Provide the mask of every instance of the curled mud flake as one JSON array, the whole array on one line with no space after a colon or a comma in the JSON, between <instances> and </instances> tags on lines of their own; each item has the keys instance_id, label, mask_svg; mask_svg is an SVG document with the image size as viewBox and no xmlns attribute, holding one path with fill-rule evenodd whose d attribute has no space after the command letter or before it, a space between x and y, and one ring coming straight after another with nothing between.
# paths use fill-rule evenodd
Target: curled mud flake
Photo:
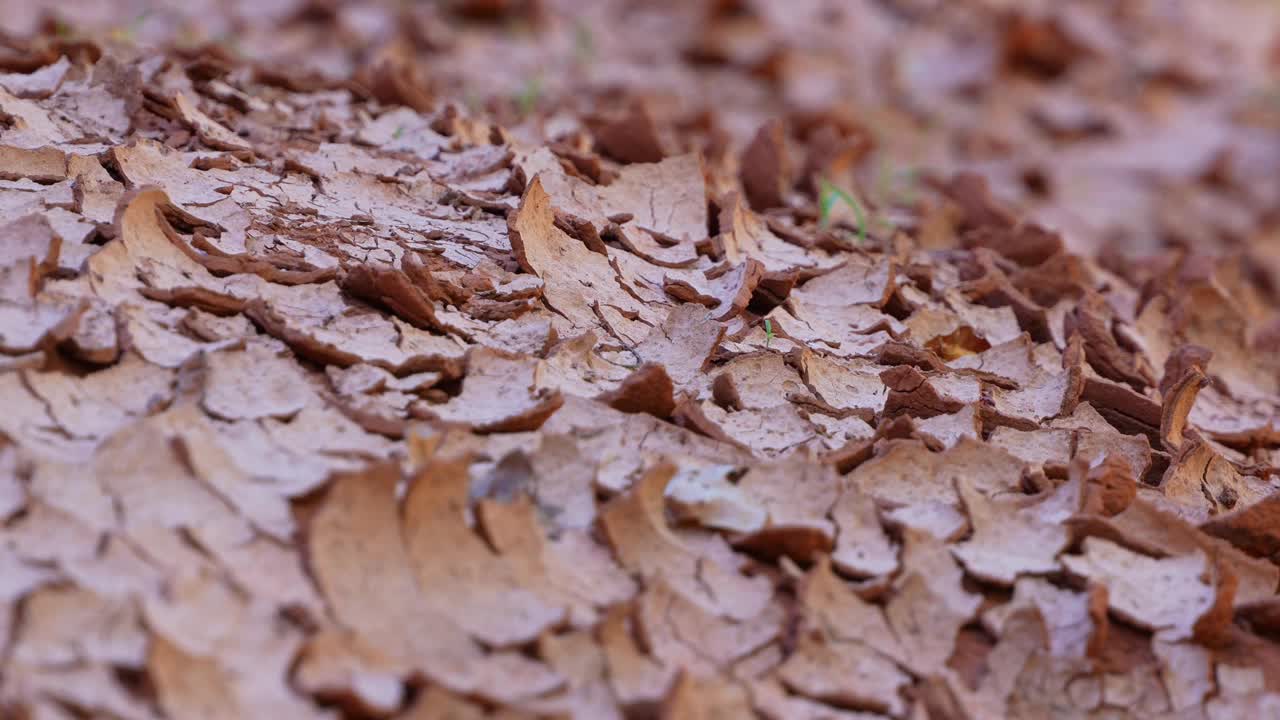
<instances>
[{"instance_id":1,"label":"curled mud flake","mask_svg":"<svg viewBox=\"0 0 1280 720\"><path fill-rule=\"evenodd\" d=\"M414 404L412 412L417 415L463 425L480 432L514 432L537 429L563 404L560 392L538 387L537 376L542 372L541 361L478 346L468 353L466 375L463 380L462 393L439 405L423 401Z\"/></svg>"},{"instance_id":2,"label":"curled mud flake","mask_svg":"<svg viewBox=\"0 0 1280 720\"><path fill-rule=\"evenodd\" d=\"M773 594L771 585L763 577L743 577L733 565L726 565L723 558L709 556L683 542L667 525L664 515L663 493L675 469L668 465L649 470L627 494L614 500L602 511L601 522L605 535L623 567L647 579L662 576L676 591L708 612L739 620L755 617L768 603Z\"/></svg>"}]
</instances>

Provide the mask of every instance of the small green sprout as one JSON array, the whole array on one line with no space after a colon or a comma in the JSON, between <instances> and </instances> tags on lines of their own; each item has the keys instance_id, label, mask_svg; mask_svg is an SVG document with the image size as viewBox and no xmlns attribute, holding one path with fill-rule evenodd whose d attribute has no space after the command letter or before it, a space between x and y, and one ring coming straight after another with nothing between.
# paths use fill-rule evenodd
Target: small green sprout
<instances>
[{"instance_id":1,"label":"small green sprout","mask_svg":"<svg viewBox=\"0 0 1280 720\"><path fill-rule=\"evenodd\" d=\"M878 216L872 219L872 226L885 235L891 235L898 229L897 225L891 220L882 216Z\"/></svg>"},{"instance_id":2,"label":"small green sprout","mask_svg":"<svg viewBox=\"0 0 1280 720\"><path fill-rule=\"evenodd\" d=\"M879 198L896 205L910 205L914 203L917 177L917 169L909 167L901 170L895 171L889 159L882 157L879 163L877 182L877 193Z\"/></svg>"},{"instance_id":3,"label":"small green sprout","mask_svg":"<svg viewBox=\"0 0 1280 720\"><path fill-rule=\"evenodd\" d=\"M764 322L766 341L766 349L769 349L772 341L774 337L774 333L771 321L769 318L765 318Z\"/></svg>"},{"instance_id":4,"label":"small green sprout","mask_svg":"<svg viewBox=\"0 0 1280 720\"><path fill-rule=\"evenodd\" d=\"M463 99L463 104L470 115L479 115L482 108L480 99L473 90L469 89L464 92Z\"/></svg>"},{"instance_id":5,"label":"small green sprout","mask_svg":"<svg viewBox=\"0 0 1280 720\"><path fill-rule=\"evenodd\" d=\"M153 12L149 8L138 14L127 26L114 28L111 32L112 39L121 42L133 42L140 29Z\"/></svg>"},{"instance_id":6,"label":"small green sprout","mask_svg":"<svg viewBox=\"0 0 1280 720\"><path fill-rule=\"evenodd\" d=\"M244 56L239 34L231 31L226 31L212 38L212 42L232 57L239 58Z\"/></svg>"},{"instance_id":7,"label":"small green sprout","mask_svg":"<svg viewBox=\"0 0 1280 720\"><path fill-rule=\"evenodd\" d=\"M901 205L914 205L916 201L919 174L917 168L910 167L900 172L900 176L902 180L902 188L898 198Z\"/></svg>"},{"instance_id":8,"label":"small green sprout","mask_svg":"<svg viewBox=\"0 0 1280 720\"><path fill-rule=\"evenodd\" d=\"M536 107L542 95L543 90L542 83L542 79L540 74L535 74L526 80L524 85L516 98L517 105L522 116L527 116L531 114Z\"/></svg>"},{"instance_id":9,"label":"small green sprout","mask_svg":"<svg viewBox=\"0 0 1280 720\"><path fill-rule=\"evenodd\" d=\"M894 181L894 175L891 162L887 157L881 156L877 165L877 173L876 190L877 194L880 199L888 199L891 195L893 191Z\"/></svg>"},{"instance_id":10,"label":"small green sprout","mask_svg":"<svg viewBox=\"0 0 1280 720\"><path fill-rule=\"evenodd\" d=\"M837 201L843 201L853 210L858 226L859 244L865 244L867 240L867 221L866 214L861 204L849 193L825 179L820 179L819 203L820 213L820 225L825 228L830 225L830 217L831 211Z\"/></svg>"},{"instance_id":11,"label":"small green sprout","mask_svg":"<svg viewBox=\"0 0 1280 720\"><path fill-rule=\"evenodd\" d=\"M574 56L577 63L581 65L586 65L591 63L595 56L595 42L593 34L587 23L578 18L574 26Z\"/></svg>"},{"instance_id":12,"label":"small green sprout","mask_svg":"<svg viewBox=\"0 0 1280 720\"><path fill-rule=\"evenodd\" d=\"M401 138L403 134L405 129L403 125L398 125L395 129L392 135L392 138L397 140Z\"/></svg>"}]
</instances>

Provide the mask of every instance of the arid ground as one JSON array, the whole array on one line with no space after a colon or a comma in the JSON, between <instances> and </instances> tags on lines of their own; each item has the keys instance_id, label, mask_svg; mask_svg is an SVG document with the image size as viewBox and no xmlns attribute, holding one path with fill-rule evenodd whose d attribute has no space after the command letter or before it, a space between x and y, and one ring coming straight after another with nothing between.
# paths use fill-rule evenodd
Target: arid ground
<instances>
[{"instance_id":1,"label":"arid ground","mask_svg":"<svg viewBox=\"0 0 1280 720\"><path fill-rule=\"evenodd\" d=\"M474 719L721 720L1255 719L1280 717L1280 6L1268 0L856 0L6 1L0 10L0 718L20 720Z\"/></svg>"}]
</instances>

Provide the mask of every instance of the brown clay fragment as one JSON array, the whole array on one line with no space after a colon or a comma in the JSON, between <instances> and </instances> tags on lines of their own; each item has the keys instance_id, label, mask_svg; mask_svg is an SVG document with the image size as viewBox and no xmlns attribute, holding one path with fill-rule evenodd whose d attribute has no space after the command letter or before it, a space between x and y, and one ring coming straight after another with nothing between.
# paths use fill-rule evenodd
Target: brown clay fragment
<instances>
[{"instance_id":1,"label":"brown clay fragment","mask_svg":"<svg viewBox=\"0 0 1280 720\"><path fill-rule=\"evenodd\" d=\"M793 168L787 145L786 128L782 121L774 120L762 125L743 153L739 178L753 210L761 211L785 205L785 197L793 182Z\"/></svg>"},{"instance_id":2,"label":"brown clay fragment","mask_svg":"<svg viewBox=\"0 0 1280 720\"><path fill-rule=\"evenodd\" d=\"M674 411L675 406L673 382L662 365L649 363L641 366L621 381L617 388L597 396L597 400L623 412L638 413L647 413L659 418L669 418Z\"/></svg>"},{"instance_id":3,"label":"brown clay fragment","mask_svg":"<svg viewBox=\"0 0 1280 720\"><path fill-rule=\"evenodd\" d=\"M1160 433L1165 449L1171 452L1177 451L1184 441L1184 434L1188 425L1188 418L1200 390L1208 385L1209 381L1203 373L1194 367L1190 367L1184 375L1162 392L1163 398Z\"/></svg>"}]
</instances>

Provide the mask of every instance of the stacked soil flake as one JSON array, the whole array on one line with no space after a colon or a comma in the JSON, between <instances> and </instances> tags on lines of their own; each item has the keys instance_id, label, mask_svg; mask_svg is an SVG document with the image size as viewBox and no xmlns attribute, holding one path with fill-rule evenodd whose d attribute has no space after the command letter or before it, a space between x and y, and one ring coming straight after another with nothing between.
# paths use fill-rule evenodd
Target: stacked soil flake
<instances>
[{"instance_id":1,"label":"stacked soil flake","mask_svg":"<svg viewBox=\"0 0 1280 720\"><path fill-rule=\"evenodd\" d=\"M935 2L283 2L259 8L208 2L155 11L128 3L35 5L7 16L0 66L0 716L39 720L301 718L831 719L1262 718L1280 716L1280 199L1270 3L1174 4Z\"/></svg>"}]
</instances>

